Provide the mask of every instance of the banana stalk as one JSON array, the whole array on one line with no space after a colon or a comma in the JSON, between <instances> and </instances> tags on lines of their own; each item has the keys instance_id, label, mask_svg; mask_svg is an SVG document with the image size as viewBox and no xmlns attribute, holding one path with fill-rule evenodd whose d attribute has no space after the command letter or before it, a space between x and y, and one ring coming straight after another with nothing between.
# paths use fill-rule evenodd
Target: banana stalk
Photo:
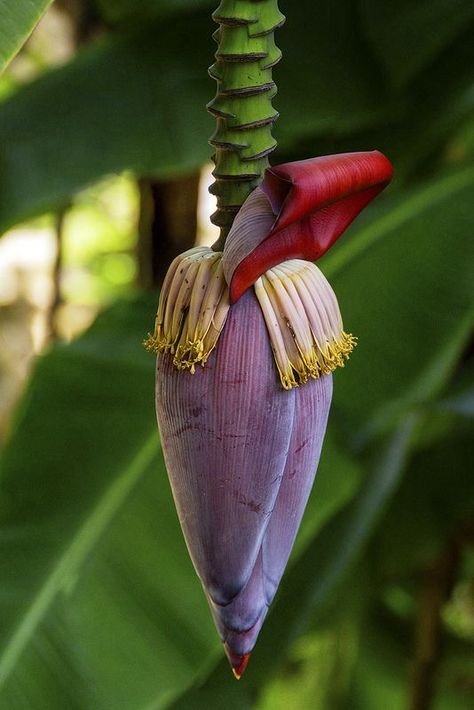
<instances>
[{"instance_id":1,"label":"banana stalk","mask_svg":"<svg viewBox=\"0 0 474 710\"><path fill-rule=\"evenodd\" d=\"M217 209L210 219L221 228L221 236L218 248L222 247L236 215L248 195L260 184L270 153L276 148L276 142L272 136L272 127L279 114L271 105L277 89L272 77L272 69L282 56L274 41L274 31L283 24L285 19L279 10L277 0L223 0L212 17L219 27L213 36L218 44L215 62L208 71L217 83L217 94L207 107L216 119L216 130L210 140L215 149L214 164L215 182L209 191L217 197Z\"/></svg>"}]
</instances>

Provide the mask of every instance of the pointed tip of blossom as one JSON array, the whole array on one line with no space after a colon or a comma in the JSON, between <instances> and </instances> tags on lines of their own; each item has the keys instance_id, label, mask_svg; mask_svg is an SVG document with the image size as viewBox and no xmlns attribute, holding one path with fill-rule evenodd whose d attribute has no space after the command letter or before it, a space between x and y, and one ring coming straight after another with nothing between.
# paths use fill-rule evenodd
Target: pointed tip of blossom
<instances>
[{"instance_id":1,"label":"pointed tip of blossom","mask_svg":"<svg viewBox=\"0 0 474 710\"><path fill-rule=\"evenodd\" d=\"M224 649L226 654L234 676L238 681L245 671L249 661L251 654L240 655L235 653L231 650L227 644L224 644Z\"/></svg>"}]
</instances>

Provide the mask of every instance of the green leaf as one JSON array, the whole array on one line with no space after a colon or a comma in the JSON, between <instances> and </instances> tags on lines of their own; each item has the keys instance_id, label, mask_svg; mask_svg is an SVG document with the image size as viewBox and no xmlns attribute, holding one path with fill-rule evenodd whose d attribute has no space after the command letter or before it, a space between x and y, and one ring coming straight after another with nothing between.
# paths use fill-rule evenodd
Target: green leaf
<instances>
[{"instance_id":1,"label":"green leaf","mask_svg":"<svg viewBox=\"0 0 474 710\"><path fill-rule=\"evenodd\" d=\"M329 521L303 555L299 558L290 574L283 580L282 587L262 634L254 665L255 673L270 672L275 665L274 648L285 648L288 641L298 635L315 613L322 616L330 603L333 594L357 561L395 491L404 472L412 441L412 436L417 420L417 415L411 415L385 443L379 447L369 467L369 473L354 499Z\"/></svg>"},{"instance_id":2,"label":"green leaf","mask_svg":"<svg viewBox=\"0 0 474 710\"><path fill-rule=\"evenodd\" d=\"M320 615L309 627L302 636L295 640L288 648L285 661L278 672L260 685L257 705L258 710L286 710L291 707L300 710L322 710L326 708L342 708L351 682L353 667L359 657L359 638L364 634L368 606L372 597L367 591L370 584L370 571L365 564L357 564L344 583L344 594L338 596L337 604L331 605L331 612L323 620Z\"/></svg>"},{"instance_id":3,"label":"green leaf","mask_svg":"<svg viewBox=\"0 0 474 710\"><path fill-rule=\"evenodd\" d=\"M216 48L210 36L216 27L207 13L188 15L179 23L174 19L148 22L124 35L116 35L81 51L72 63L44 76L0 105L0 232L17 222L58 206L78 190L105 175L126 169L164 179L198 169L211 155L208 139L214 128L214 121L204 108L217 89L206 73ZM274 74L279 86L278 107L285 119L276 130L277 139L286 147L315 132L356 130L386 116L389 107L381 105L375 70L366 55L365 45L353 32L353 13L348 6L322 7L314 26L308 27L307 16L314 5L306 0L292 9L292 21L278 33L277 42L285 52L285 60ZM312 70L315 64L321 69L317 74ZM328 71L333 79L327 82Z\"/></svg>"},{"instance_id":4,"label":"green leaf","mask_svg":"<svg viewBox=\"0 0 474 710\"><path fill-rule=\"evenodd\" d=\"M474 46L470 33L464 33L455 43L433 61L428 71L423 73L400 93L380 86L377 79L372 80L373 87L377 89L378 111L373 110L372 119L362 130L349 126L345 132L332 121L325 131L317 130L311 116L306 121L306 133L301 133L297 145L288 150L285 141L281 141L281 149L274 157L274 162L279 163L318 155L359 150L376 147L390 157L396 169L396 181L391 188L403 189L408 180L424 178L467 162L472 160L469 132L460 133L460 127L473 117L474 99L471 88L474 57ZM276 128L277 134L286 127L287 122L284 113ZM331 67L327 66L324 76L331 77ZM295 96L295 108L301 100ZM307 55L311 57L311 49L307 48Z\"/></svg>"},{"instance_id":5,"label":"green leaf","mask_svg":"<svg viewBox=\"0 0 474 710\"><path fill-rule=\"evenodd\" d=\"M408 692L408 677L407 660L411 651L410 642L398 633L398 629L394 630L392 619L388 618L380 618L381 615L372 609L371 614L366 621L364 632L360 635L356 662L353 669L352 678L352 686L348 694L351 699L350 710L374 710L381 707L380 703L390 708L401 708L405 706Z\"/></svg>"},{"instance_id":6,"label":"green leaf","mask_svg":"<svg viewBox=\"0 0 474 710\"><path fill-rule=\"evenodd\" d=\"M472 474L472 459L474 435L474 427L471 420L469 427L458 417L454 429L433 444L416 452L411 461L407 473L385 517L379 533L377 547L374 551L381 573L391 578L412 576L416 571L435 560L456 533L474 513L474 480ZM429 426L430 415L426 415L423 422L423 427Z\"/></svg>"},{"instance_id":7,"label":"green leaf","mask_svg":"<svg viewBox=\"0 0 474 710\"><path fill-rule=\"evenodd\" d=\"M289 564L290 567L304 550L314 539L322 527L344 506L354 497L360 486L364 468L350 456L339 439L336 429L330 421L326 435L317 474L312 493L309 499Z\"/></svg>"},{"instance_id":8,"label":"green leaf","mask_svg":"<svg viewBox=\"0 0 474 710\"><path fill-rule=\"evenodd\" d=\"M207 138L212 128L212 120L203 106L213 87L203 68L207 66L212 49L212 39L195 45L184 41L183 28L169 24L160 28L150 27L140 33L107 40L86 50L70 65L46 75L16 95L0 107L0 164L3 177L0 192L0 230L39 212L48 210L66 200L71 193L104 175L128 169L147 174L156 173L163 177L194 170L210 156ZM208 21L197 18L187 26L196 36L208 35Z\"/></svg>"},{"instance_id":9,"label":"green leaf","mask_svg":"<svg viewBox=\"0 0 474 710\"><path fill-rule=\"evenodd\" d=\"M154 361L140 346L156 304L146 300L118 305L99 320L89 333L71 346L59 346L39 362L17 419L15 431L3 455L0 483L1 516L0 559L2 574L0 653L0 706L14 710L28 707L45 710L161 707L177 693L181 693L213 659L220 646L182 538L159 448L153 405Z\"/></svg>"},{"instance_id":10,"label":"green leaf","mask_svg":"<svg viewBox=\"0 0 474 710\"><path fill-rule=\"evenodd\" d=\"M127 169L164 179L198 169L212 154L207 142L215 123L205 110L205 105L215 94L215 86L206 73L216 48L210 37L215 26L206 10L167 17L178 5L157 3L161 9L156 17L144 17L141 22L124 22L123 33L113 32L109 37L81 50L71 64L46 74L0 105L0 232L21 220L58 207L77 191L108 174ZM274 72L279 91L275 102L282 116L274 131L286 159L308 158L308 151L333 152L380 146L396 161L399 174L420 166L455 130L469 108L459 101L471 84L472 41L461 37L433 66L433 72L422 76L412 92L397 97L386 91L379 70L363 37L353 30L359 20L354 2L327 3L316 8L312 0L304 0L287 8L288 22L275 36L285 58ZM137 18L143 6L135 2Z\"/></svg>"},{"instance_id":11,"label":"green leaf","mask_svg":"<svg viewBox=\"0 0 474 710\"><path fill-rule=\"evenodd\" d=\"M346 329L359 336L359 343L348 366L336 377L335 400L341 415L347 418L365 439L390 425L406 411L435 397L448 380L472 332L474 324L474 242L471 237L474 227L474 215L470 203L474 182L474 169L470 168L426 185L409 195L403 194L393 201L387 200L378 217L366 219L361 229L352 229L321 263L321 268L330 279L339 299Z\"/></svg>"},{"instance_id":12,"label":"green leaf","mask_svg":"<svg viewBox=\"0 0 474 710\"><path fill-rule=\"evenodd\" d=\"M0 0L0 74L19 50L33 30L43 14L53 0Z\"/></svg>"},{"instance_id":13,"label":"green leaf","mask_svg":"<svg viewBox=\"0 0 474 710\"><path fill-rule=\"evenodd\" d=\"M470 106L471 110L464 121L460 126L458 131L452 136L451 141L448 147L449 154L462 157L469 160L474 161L474 119L471 102Z\"/></svg>"},{"instance_id":14,"label":"green leaf","mask_svg":"<svg viewBox=\"0 0 474 710\"><path fill-rule=\"evenodd\" d=\"M287 710L292 707L301 710L321 710L325 708L341 708L341 699L345 694L345 685L352 659L347 657L351 652L355 653L358 645L359 631L357 624L344 622L344 624L333 624L331 628L299 639L294 645L286 667L270 682L264 685L258 701L258 710Z\"/></svg>"},{"instance_id":15,"label":"green leaf","mask_svg":"<svg viewBox=\"0 0 474 710\"><path fill-rule=\"evenodd\" d=\"M382 3L377 0L359 0L363 27L392 85L399 89L410 82L433 62L446 48L455 43L459 35L465 33L468 37L472 32L468 25L474 20L474 5L468 0L400 0L396 3Z\"/></svg>"},{"instance_id":16,"label":"green leaf","mask_svg":"<svg viewBox=\"0 0 474 710\"><path fill-rule=\"evenodd\" d=\"M316 135L329 135L332 140L339 135L355 134L364 129L381 123L385 125L397 108L388 104L380 79L378 67L373 62L363 37L353 29L358 17L353 1L314 4L314 0L301 0L297 3L281 2L281 9L287 16L287 22L276 34L276 42L283 52L283 59L275 70L275 80L278 86L278 94L274 103L281 114L281 120L275 125L275 136L284 150L297 150L301 141Z\"/></svg>"},{"instance_id":17,"label":"green leaf","mask_svg":"<svg viewBox=\"0 0 474 710\"><path fill-rule=\"evenodd\" d=\"M347 696L346 703L342 706L348 710L377 710L381 707L394 708L405 708L411 699L413 674L414 630L401 620L378 606L373 606L366 621L364 631L360 636L356 661L352 675L352 686ZM472 645L461 643L444 631L442 641L442 653L435 654L433 671L434 691L430 706L435 710L467 710L473 706L473 691L469 679L472 674Z\"/></svg>"}]
</instances>

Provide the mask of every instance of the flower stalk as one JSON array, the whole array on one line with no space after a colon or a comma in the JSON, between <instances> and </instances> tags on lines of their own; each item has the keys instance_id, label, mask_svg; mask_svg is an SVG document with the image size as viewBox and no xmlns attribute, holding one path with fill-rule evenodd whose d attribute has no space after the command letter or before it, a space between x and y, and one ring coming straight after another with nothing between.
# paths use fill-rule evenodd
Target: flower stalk
<instances>
[{"instance_id":1,"label":"flower stalk","mask_svg":"<svg viewBox=\"0 0 474 710\"><path fill-rule=\"evenodd\" d=\"M275 46L274 31L283 24L285 19L278 7L278 0L222 0L212 17L219 27L213 36L218 44L215 63L209 68L209 73L217 82L217 94L207 107L217 120L216 129L210 140L215 149L213 174L216 179L209 191L217 197L217 209L210 219L220 228L221 234L215 249L221 250L237 213L250 193L260 184L264 171L268 165L268 156L276 148L276 142L272 135L272 127L279 114L271 104L277 90L272 78L272 69L281 58L281 51Z\"/></svg>"}]
</instances>

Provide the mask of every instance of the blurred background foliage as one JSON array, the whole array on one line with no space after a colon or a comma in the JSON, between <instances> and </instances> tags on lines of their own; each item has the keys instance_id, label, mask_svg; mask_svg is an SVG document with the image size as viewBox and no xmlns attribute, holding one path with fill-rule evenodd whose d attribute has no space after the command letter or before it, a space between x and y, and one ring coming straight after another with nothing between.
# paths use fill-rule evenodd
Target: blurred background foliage
<instances>
[{"instance_id":1,"label":"blurred background foliage","mask_svg":"<svg viewBox=\"0 0 474 710\"><path fill-rule=\"evenodd\" d=\"M211 12L216 0L0 0L0 12L0 174L0 413L1 467L0 490L0 708L7 710L133 710L214 708L272 710L471 709L474 705L474 366L472 343L474 316L474 4L469 0L360 0L279 2L288 22L276 37L285 57L274 73L279 87L276 163L333 152L378 148L392 158L396 177L390 189L361 217L320 264L338 292L346 324L360 339L349 366L335 376L335 400L318 478L291 562L244 679L237 685L230 675L181 537L160 452L153 411L153 360L140 346L152 324L159 283L172 256L198 240L214 240L208 224L212 120L203 107L216 90L205 72L213 53Z\"/></svg>"}]
</instances>

